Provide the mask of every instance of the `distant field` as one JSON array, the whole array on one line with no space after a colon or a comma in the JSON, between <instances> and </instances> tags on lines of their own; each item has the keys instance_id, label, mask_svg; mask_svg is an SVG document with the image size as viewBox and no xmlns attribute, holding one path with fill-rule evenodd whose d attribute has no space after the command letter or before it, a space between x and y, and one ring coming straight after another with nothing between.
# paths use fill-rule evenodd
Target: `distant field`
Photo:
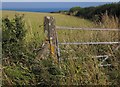
<instances>
[{"instance_id":1,"label":"distant field","mask_svg":"<svg viewBox=\"0 0 120 87\"><path fill-rule=\"evenodd\" d=\"M25 15L25 19L26 25L28 32L26 36L28 43L31 39L32 37L32 40L35 39L39 40L37 41L42 41L44 36L43 33L44 35L43 30L43 26L40 25L43 25L43 21L45 16L51 16L55 17L56 23L56 25L61 26L67 26L82 27L93 27L94 25L93 23L87 20L81 19L76 17L64 15L63 14L59 14L55 13L57 14L53 13L55 14L48 13L44 13L30 12L25 12L9 11L3 11L2 14L3 17L10 16L8 17L13 18L15 14L23 14Z\"/></svg>"}]
</instances>

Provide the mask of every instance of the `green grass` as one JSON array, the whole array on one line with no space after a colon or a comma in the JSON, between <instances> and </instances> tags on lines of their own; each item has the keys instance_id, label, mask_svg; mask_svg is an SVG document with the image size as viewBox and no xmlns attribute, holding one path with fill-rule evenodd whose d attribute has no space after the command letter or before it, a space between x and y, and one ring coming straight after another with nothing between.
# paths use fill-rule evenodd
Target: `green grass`
<instances>
[{"instance_id":1,"label":"green grass","mask_svg":"<svg viewBox=\"0 0 120 87\"><path fill-rule=\"evenodd\" d=\"M81 27L93 27L94 25L93 23L87 20L81 19L76 17L64 15L63 14L59 14L55 13L57 14L46 13L42 13L28 12L24 12L8 11L3 11L2 14L3 17L10 16L8 17L13 18L15 14L23 14L25 15L25 19L27 30L28 31L26 37L26 42L31 42L29 41L34 40L40 42L42 41L44 37L43 28L43 21L45 16L51 16L55 17L56 23L56 25L61 26L66 26Z\"/></svg>"},{"instance_id":2,"label":"green grass","mask_svg":"<svg viewBox=\"0 0 120 87\"><path fill-rule=\"evenodd\" d=\"M80 27L86 27L90 28L92 27L96 27L96 25L92 22L91 21L80 18L67 15L55 13L43 13L29 12L25 12L9 11L3 11L2 13L3 17L10 16L8 17L13 18L15 14L24 14L26 25L27 30L27 34L25 39L27 43L33 42L34 41L38 43L36 44L41 44L41 43L44 39L44 32L43 25L44 17L47 16L51 16L55 17L56 25L59 26L63 26ZM108 32L104 31L106 32L100 31L97 32L93 31L82 31L74 30L76 31L68 30L62 30L58 31L58 34L60 42L66 41L70 42L71 40L71 42L75 41L79 42L81 41L85 42L90 41L99 41L97 40L104 41L113 41L113 38L116 38L114 33ZM114 40L117 41L117 39ZM105 34L105 38L104 36Z\"/></svg>"},{"instance_id":3,"label":"green grass","mask_svg":"<svg viewBox=\"0 0 120 87\"><path fill-rule=\"evenodd\" d=\"M68 45L64 46L60 46L61 49L66 51L61 51L61 58L65 59L64 60L61 64L62 69L64 72L63 71L63 76L67 76L65 78L61 78L60 83L61 84L70 84L68 85L79 84L101 84L105 85L108 84L112 84L108 81L111 81L104 71L105 68L102 68L98 67L99 61L95 58L93 58L93 56L105 54L113 54L111 55L115 56L110 59L116 62L118 57L119 57L119 52L114 51L115 47L116 46L106 45L95 45L97 46L91 45L79 45L75 46L71 45ZM52 13L42 13L28 12L24 12L6 11L2 11L3 17L8 16L11 18L13 18L16 13L23 14L25 15L25 20L26 24L27 34L25 38L25 43L34 45L33 43L34 41L37 45L35 48L39 47L42 43L44 40L44 31L43 27L44 17L47 16L51 16L55 17L56 23L57 26L61 26L78 27L89 27L87 28L97 27L95 26L97 25L92 22L91 21L76 17L65 15L56 13L50 14ZM119 33L114 32L110 32L104 31L106 32L100 31L82 31L74 30L76 31L68 30L58 30L59 41L62 42L88 42L95 41L118 41L118 35ZM75 57L79 58L77 60L73 60L74 56ZM69 60L65 60L68 59L69 57ZM99 26L102 27L104 26Z\"/></svg>"}]
</instances>

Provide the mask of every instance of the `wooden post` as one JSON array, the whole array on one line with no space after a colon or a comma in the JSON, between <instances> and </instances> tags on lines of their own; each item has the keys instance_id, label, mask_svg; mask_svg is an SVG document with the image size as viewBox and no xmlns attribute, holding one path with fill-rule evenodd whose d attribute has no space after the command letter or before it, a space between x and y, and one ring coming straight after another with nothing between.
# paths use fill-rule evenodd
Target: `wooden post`
<instances>
[{"instance_id":1,"label":"wooden post","mask_svg":"<svg viewBox=\"0 0 120 87\"><path fill-rule=\"evenodd\" d=\"M55 62L57 62L57 43L56 38L57 40L56 34L55 25L55 21L54 17L49 16L51 17L47 16L44 18L44 30L46 37L46 38L49 43L49 48L50 46L49 50L50 48L50 53L51 57L55 59Z\"/></svg>"}]
</instances>

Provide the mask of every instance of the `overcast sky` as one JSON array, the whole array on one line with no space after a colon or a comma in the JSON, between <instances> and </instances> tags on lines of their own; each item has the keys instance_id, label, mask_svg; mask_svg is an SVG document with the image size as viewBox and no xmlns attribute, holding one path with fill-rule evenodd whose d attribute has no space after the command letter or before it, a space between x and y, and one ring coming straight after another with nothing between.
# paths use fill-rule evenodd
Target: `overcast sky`
<instances>
[{"instance_id":1,"label":"overcast sky","mask_svg":"<svg viewBox=\"0 0 120 87\"><path fill-rule=\"evenodd\" d=\"M8 9L13 8L69 8L77 6L84 7L95 6L102 5L107 3L111 3L109 2L3 2L2 7L3 9L7 9L10 8Z\"/></svg>"}]
</instances>

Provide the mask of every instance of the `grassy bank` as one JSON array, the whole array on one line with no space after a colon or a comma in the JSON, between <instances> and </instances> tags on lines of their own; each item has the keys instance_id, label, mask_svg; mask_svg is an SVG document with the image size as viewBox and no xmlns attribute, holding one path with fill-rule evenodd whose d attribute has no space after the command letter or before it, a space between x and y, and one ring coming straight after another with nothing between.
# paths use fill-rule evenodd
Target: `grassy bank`
<instances>
[{"instance_id":1,"label":"grassy bank","mask_svg":"<svg viewBox=\"0 0 120 87\"><path fill-rule=\"evenodd\" d=\"M21 65L15 63L16 65L5 66L5 68L7 75L5 82L6 81L10 84L16 84L17 82L20 84L30 84L29 82L31 81L30 78L33 78L32 83L35 84L54 85L58 84L59 85L96 85L108 85L115 84L115 85L119 83L119 76L120 76L118 68L119 62L119 56L120 54L119 49L117 50L114 49L118 46L116 45L75 45L77 46L71 45L62 45L64 46L60 46L61 52L61 60L62 60L59 65L59 67L57 64L53 64L53 59L49 57L47 60L42 60L40 61L34 60L32 64L27 63L29 64L23 65L25 64L20 63ZM117 20L112 20L106 17L105 18L103 17L104 24L97 25L92 22L91 21L75 17L61 14L53 13L55 14L47 13L43 13L25 12L5 11L3 11L3 17L4 17L8 16L11 20L13 18L15 14L24 14L25 26L26 31L27 29L26 35L24 39L24 44L31 53L35 49L36 49L41 46L44 41L44 28L43 26L44 16L51 16L55 17L57 27L58 26L81 27L86 27L90 28L94 27L115 28L117 28ZM118 39L119 34L118 32L104 31L82 31L74 30L76 31L70 30L58 30L58 35L60 43L61 42L92 42L99 41L97 42L104 41L119 41L119 37ZM112 55L106 63L111 63L113 67L99 67L98 65L101 61L94 57L98 55ZM20 71L19 67L22 67L23 72ZM111 27L110 23L115 24ZM36 56L35 52L30 54L32 54ZM23 81L19 78L24 78L24 81ZM26 76L27 72L29 74L28 77ZM16 82L16 76L18 80ZM28 57L32 58L30 55ZM9 72L14 72L12 73L7 73ZM104 19L107 18L106 20Z\"/></svg>"}]
</instances>

